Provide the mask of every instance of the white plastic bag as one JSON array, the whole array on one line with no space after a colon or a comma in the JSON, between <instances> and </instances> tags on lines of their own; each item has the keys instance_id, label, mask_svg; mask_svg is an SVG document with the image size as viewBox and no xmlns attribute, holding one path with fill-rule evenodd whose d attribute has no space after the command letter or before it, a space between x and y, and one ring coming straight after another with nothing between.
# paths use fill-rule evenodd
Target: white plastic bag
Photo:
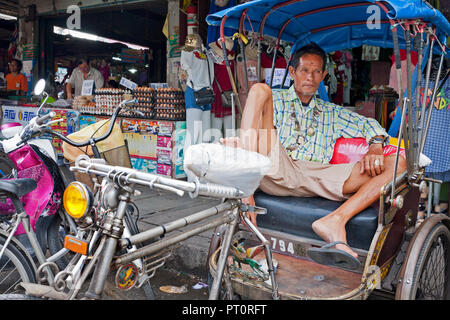
<instances>
[{"instance_id":1,"label":"white plastic bag","mask_svg":"<svg viewBox=\"0 0 450 320\"><path fill-rule=\"evenodd\" d=\"M228 147L221 144L216 144L207 143L203 144L192 145L185 150L184 159L184 169L189 179L199 178L201 182L209 182L231 187L236 187L244 193L244 197L248 197L253 194L258 187L261 180L271 167L271 162L269 158L258 153L249 151L239 148Z\"/></svg>"}]
</instances>

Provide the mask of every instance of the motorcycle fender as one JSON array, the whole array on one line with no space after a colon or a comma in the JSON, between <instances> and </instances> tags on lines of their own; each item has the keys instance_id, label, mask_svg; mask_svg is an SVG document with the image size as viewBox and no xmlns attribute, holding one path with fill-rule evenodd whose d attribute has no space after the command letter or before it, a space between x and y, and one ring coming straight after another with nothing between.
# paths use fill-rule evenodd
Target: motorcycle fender
<instances>
[{"instance_id":1,"label":"motorcycle fender","mask_svg":"<svg viewBox=\"0 0 450 320\"><path fill-rule=\"evenodd\" d=\"M14 237L11 239L11 243L12 241L25 255L33 267L33 268L36 272L37 268L36 265L34 261L28 251L22 243ZM6 238L10 235L7 232L1 229L0 230L0 234Z\"/></svg>"},{"instance_id":2,"label":"motorcycle fender","mask_svg":"<svg viewBox=\"0 0 450 320\"><path fill-rule=\"evenodd\" d=\"M31 140L28 142L30 145L34 145L38 147L41 151L42 152L47 155L51 158L56 162L57 162L57 160L53 145L51 144L50 140L46 139L33 139L35 140Z\"/></svg>"},{"instance_id":3,"label":"motorcycle fender","mask_svg":"<svg viewBox=\"0 0 450 320\"><path fill-rule=\"evenodd\" d=\"M58 216L56 215L48 216L44 214L40 216L36 222L35 229L36 236L40 246L44 252L45 252L47 245L47 231L51 222L54 221L52 220Z\"/></svg>"}]
</instances>

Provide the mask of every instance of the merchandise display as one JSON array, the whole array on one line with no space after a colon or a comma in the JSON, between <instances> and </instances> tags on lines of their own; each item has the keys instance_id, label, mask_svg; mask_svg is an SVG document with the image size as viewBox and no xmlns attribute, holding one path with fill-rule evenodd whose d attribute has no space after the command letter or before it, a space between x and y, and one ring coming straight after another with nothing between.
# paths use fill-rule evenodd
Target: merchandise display
<instances>
[{"instance_id":1,"label":"merchandise display","mask_svg":"<svg viewBox=\"0 0 450 320\"><path fill-rule=\"evenodd\" d=\"M156 91L156 102L155 109L154 118L160 120L175 120L173 121L185 120L185 106L184 93L181 89L177 88L157 88Z\"/></svg>"},{"instance_id":2,"label":"merchandise display","mask_svg":"<svg viewBox=\"0 0 450 320\"><path fill-rule=\"evenodd\" d=\"M154 87L156 86L146 87L136 87L133 91L114 88L104 88L95 90L95 104L83 104L80 108L81 114L79 118L79 125L80 129L106 118L111 115L118 104L125 99L136 98L137 104L133 108L141 113L139 114L124 110L119 115L118 122L121 126L128 148L133 168L143 171L178 178L185 177L183 166L183 153L185 130L185 113L184 92L178 88ZM83 102L88 100L84 98Z\"/></svg>"},{"instance_id":3,"label":"merchandise display","mask_svg":"<svg viewBox=\"0 0 450 320\"><path fill-rule=\"evenodd\" d=\"M134 118L123 118L121 121L122 131L127 142L133 168L141 171L179 178L184 178L185 174L183 168L183 152L184 148L186 121L180 121L147 120Z\"/></svg>"},{"instance_id":4,"label":"merchandise display","mask_svg":"<svg viewBox=\"0 0 450 320\"><path fill-rule=\"evenodd\" d=\"M106 115L112 115L113 112L116 106L125 99L131 99L132 95L130 90L126 90L115 88L100 88L95 90L95 96L77 96L74 100L73 107L79 110L83 113L87 114ZM81 105L75 105L78 99L80 104ZM126 116L126 112L122 112L121 115Z\"/></svg>"},{"instance_id":5,"label":"merchandise display","mask_svg":"<svg viewBox=\"0 0 450 320\"><path fill-rule=\"evenodd\" d=\"M134 91L134 96L137 100L137 104L136 109L142 113L144 118L154 118L155 113L156 93L156 89L149 87L136 87ZM134 116L138 117L137 115Z\"/></svg>"}]
</instances>

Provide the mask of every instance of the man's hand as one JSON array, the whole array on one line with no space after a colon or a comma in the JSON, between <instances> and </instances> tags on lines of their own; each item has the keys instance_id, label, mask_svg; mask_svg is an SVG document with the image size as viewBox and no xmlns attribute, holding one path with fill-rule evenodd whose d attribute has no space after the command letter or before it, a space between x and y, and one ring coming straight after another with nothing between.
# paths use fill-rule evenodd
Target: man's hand
<instances>
[{"instance_id":1,"label":"man's hand","mask_svg":"<svg viewBox=\"0 0 450 320\"><path fill-rule=\"evenodd\" d=\"M360 161L361 168L360 173L368 172L369 176L374 177L380 174L385 171L384 162L383 145L380 143L375 143L369 146L369 150L366 154Z\"/></svg>"},{"instance_id":2,"label":"man's hand","mask_svg":"<svg viewBox=\"0 0 450 320\"><path fill-rule=\"evenodd\" d=\"M242 201L243 203L251 206L255 206L255 203L253 195L247 198L243 198ZM249 211L248 213L247 211L247 215L250 220L255 227L257 226L256 218L257 214Z\"/></svg>"}]
</instances>

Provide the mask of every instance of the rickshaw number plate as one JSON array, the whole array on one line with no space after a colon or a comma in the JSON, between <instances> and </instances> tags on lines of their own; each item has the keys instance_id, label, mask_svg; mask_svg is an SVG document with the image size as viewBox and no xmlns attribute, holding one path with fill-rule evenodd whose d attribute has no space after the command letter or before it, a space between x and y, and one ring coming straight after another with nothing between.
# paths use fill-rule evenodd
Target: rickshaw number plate
<instances>
[{"instance_id":1,"label":"rickshaw number plate","mask_svg":"<svg viewBox=\"0 0 450 320\"><path fill-rule=\"evenodd\" d=\"M271 243L271 247L272 251L279 253L288 255L296 257L305 256L306 254L306 248L301 244L291 240L285 239L280 238L272 236L269 236L268 239L269 239Z\"/></svg>"}]
</instances>

